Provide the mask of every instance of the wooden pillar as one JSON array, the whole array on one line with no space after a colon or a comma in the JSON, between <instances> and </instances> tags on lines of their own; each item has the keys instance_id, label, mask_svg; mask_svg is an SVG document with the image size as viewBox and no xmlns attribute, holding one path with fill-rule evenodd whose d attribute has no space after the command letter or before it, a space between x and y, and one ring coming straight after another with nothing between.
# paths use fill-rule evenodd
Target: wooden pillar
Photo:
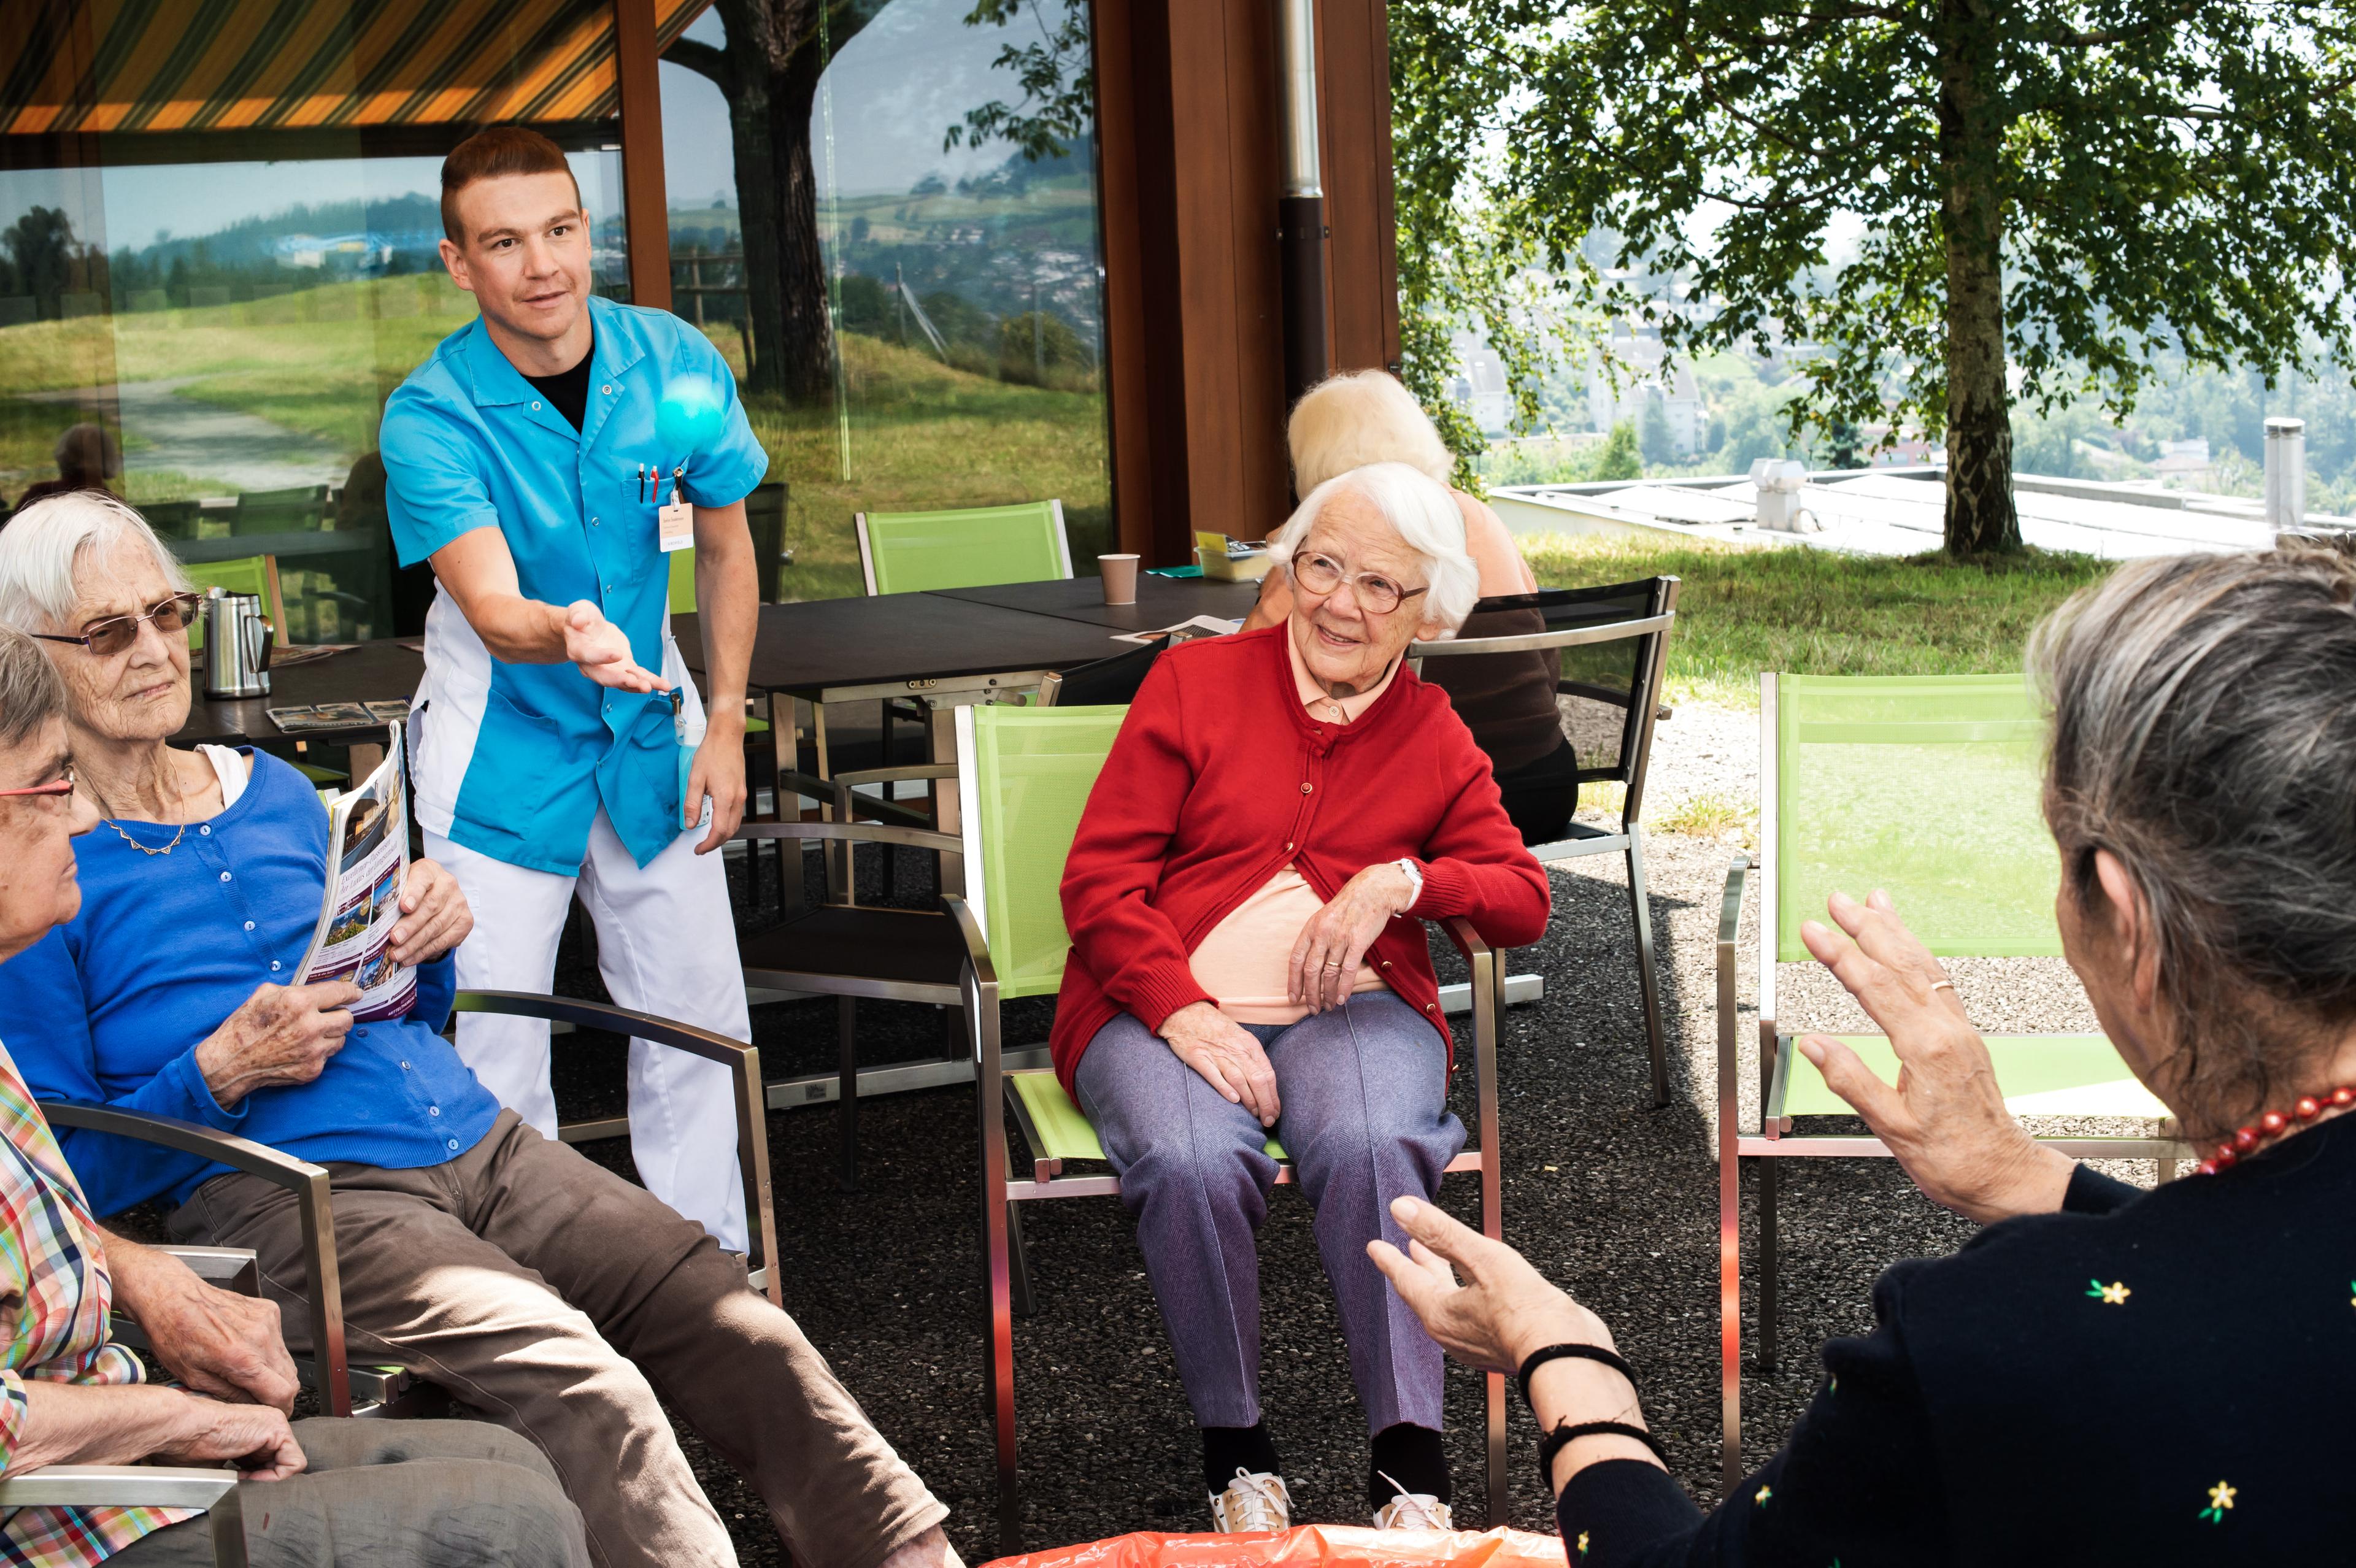
<instances>
[{"instance_id":1,"label":"wooden pillar","mask_svg":"<svg viewBox=\"0 0 2356 1568\"><path fill-rule=\"evenodd\" d=\"M1333 367L1335 371L1379 368L1397 373L1400 359L1386 0L1320 0L1319 53L1324 180L1329 229L1327 295Z\"/></svg>"},{"instance_id":2,"label":"wooden pillar","mask_svg":"<svg viewBox=\"0 0 2356 1568\"><path fill-rule=\"evenodd\" d=\"M1284 442L1283 345L1278 227L1281 119L1275 12L1270 0L1095 0L1112 458L1121 545L1160 566L1187 561L1195 529L1261 538L1286 516L1291 496ZM1320 0L1320 99L1330 110L1324 137L1328 220L1334 231L1326 304L1336 368L1387 364L1398 355L1390 204L1387 63L1383 0Z\"/></svg>"},{"instance_id":3,"label":"wooden pillar","mask_svg":"<svg viewBox=\"0 0 2356 1568\"><path fill-rule=\"evenodd\" d=\"M672 304L660 101L656 0L614 0L626 250L632 304L668 310Z\"/></svg>"}]
</instances>

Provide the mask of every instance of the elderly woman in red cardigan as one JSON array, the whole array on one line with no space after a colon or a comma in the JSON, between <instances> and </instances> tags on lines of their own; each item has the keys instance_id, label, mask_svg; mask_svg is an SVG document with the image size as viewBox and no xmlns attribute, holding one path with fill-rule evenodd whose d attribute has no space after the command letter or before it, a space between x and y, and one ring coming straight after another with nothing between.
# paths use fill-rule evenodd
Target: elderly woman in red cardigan
<instances>
[{"instance_id":1,"label":"elderly woman in red cardigan","mask_svg":"<svg viewBox=\"0 0 2356 1568\"><path fill-rule=\"evenodd\" d=\"M1281 624L1176 646L1158 662L1130 710L1080 822L1061 889L1072 944L1052 1040L1058 1073L1096 1125L1130 1213L1202 1441L1214 1523L1221 1530L1285 1529L1292 1506L1258 1402L1259 1311L1255 1237L1277 1169L1264 1141L1280 1138L1308 1198L1372 1439L1367 1504L1378 1527L1446 1526L1451 1488L1440 1439L1442 1355L1366 1257L1371 1240L1405 1243L1387 1205L1400 1195L1430 1200L1465 1133L1446 1104L1451 1048L1421 921L1461 916L1500 948L1534 943L1548 916L1548 881L1507 817L1487 761L1442 693L1402 667L1410 642L1449 636L1475 603L1478 578L1449 491L1406 464L1380 463L1317 485L1271 544L1296 588Z\"/></svg>"}]
</instances>

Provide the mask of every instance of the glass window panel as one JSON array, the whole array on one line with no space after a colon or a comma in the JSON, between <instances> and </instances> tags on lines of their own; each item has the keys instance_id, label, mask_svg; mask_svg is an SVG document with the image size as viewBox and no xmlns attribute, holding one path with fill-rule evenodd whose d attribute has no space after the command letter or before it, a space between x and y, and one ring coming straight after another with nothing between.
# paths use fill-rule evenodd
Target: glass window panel
<instances>
[{"instance_id":1,"label":"glass window panel","mask_svg":"<svg viewBox=\"0 0 2356 1568\"><path fill-rule=\"evenodd\" d=\"M761 68L730 59L727 30L716 11L699 16L668 51L661 74L675 310L702 326L739 374L755 426L790 496L777 596L803 600L862 592L852 515L1061 500L1076 571L1093 572L1096 554L1114 548L1103 368L1102 283L1085 0L1014 6L962 0L886 0L883 5L829 8L809 64L762 77L765 91L723 99L714 76ZM1054 89L1026 97L1025 65L1043 65Z\"/></svg>"},{"instance_id":2,"label":"glass window panel","mask_svg":"<svg viewBox=\"0 0 2356 1568\"><path fill-rule=\"evenodd\" d=\"M425 25L414 8L320 0L297 7L241 0L198 11L86 3L43 5L59 64L24 102L0 109L0 496L21 504L26 489L90 477L150 512L192 563L267 552L279 557L289 642L337 642L394 635L396 595L414 605L421 583L393 569L375 443L383 400L437 344L476 315L439 263L439 165L445 151L487 118L525 118L563 144L592 217L596 292L628 297L609 0L454 0ZM80 57L118 62L111 73L65 69ZM0 0L0 33L12 27L24 0Z\"/></svg>"}]
</instances>

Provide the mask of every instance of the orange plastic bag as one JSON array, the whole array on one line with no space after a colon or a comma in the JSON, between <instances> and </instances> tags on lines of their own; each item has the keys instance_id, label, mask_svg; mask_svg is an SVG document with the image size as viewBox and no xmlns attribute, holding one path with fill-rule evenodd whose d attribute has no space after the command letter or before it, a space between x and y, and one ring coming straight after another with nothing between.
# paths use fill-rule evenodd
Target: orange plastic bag
<instances>
[{"instance_id":1,"label":"orange plastic bag","mask_svg":"<svg viewBox=\"0 0 2356 1568\"><path fill-rule=\"evenodd\" d=\"M1415 1568L1566 1568L1565 1548L1560 1539L1501 1528L1480 1533L1430 1531L1378 1531L1365 1527L1304 1525L1282 1532L1179 1534L1141 1532L998 1560L986 1568L1339 1568L1343 1565L1411 1565Z\"/></svg>"}]
</instances>

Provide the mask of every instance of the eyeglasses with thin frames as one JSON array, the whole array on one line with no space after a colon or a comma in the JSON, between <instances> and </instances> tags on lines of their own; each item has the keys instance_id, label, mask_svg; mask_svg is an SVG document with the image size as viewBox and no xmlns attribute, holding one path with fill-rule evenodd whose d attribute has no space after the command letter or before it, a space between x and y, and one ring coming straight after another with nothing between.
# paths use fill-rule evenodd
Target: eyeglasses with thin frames
<instances>
[{"instance_id":1,"label":"eyeglasses with thin frames","mask_svg":"<svg viewBox=\"0 0 2356 1568\"><path fill-rule=\"evenodd\" d=\"M168 635L185 630L203 600L194 593L177 593L153 604L141 613L109 617L84 624L81 635L31 634L38 639L81 645L96 656L110 657L123 652L134 645L141 624L153 621L158 632Z\"/></svg>"},{"instance_id":2,"label":"eyeglasses with thin frames","mask_svg":"<svg viewBox=\"0 0 2356 1568\"><path fill-rule=\"evenodd\" d=\"M1404 590L1388 579L1375 573L1348 574L1342 564L1321 553L1305 553L1295 558L1293 570L1296 580L1304 590L1322 596L1335 592L1345 580L1351 583L1358 603L1370 613L1386 614L1397 610L1403 602L1428 592L1428 586Z\"/></svg>"},{"instance_id":3,"label":"eyeglasses with thin frames","mask_svg":"<svg viewBox=\"0 0 2356 1568\"><path fill-rule=\"evenodd\" d=\"M59 799L71 795L78 784L74 767L68 763L58 779L35 786L0 790L0 797L32 797L44 800Z\"/></svg>"}]
</instances>

